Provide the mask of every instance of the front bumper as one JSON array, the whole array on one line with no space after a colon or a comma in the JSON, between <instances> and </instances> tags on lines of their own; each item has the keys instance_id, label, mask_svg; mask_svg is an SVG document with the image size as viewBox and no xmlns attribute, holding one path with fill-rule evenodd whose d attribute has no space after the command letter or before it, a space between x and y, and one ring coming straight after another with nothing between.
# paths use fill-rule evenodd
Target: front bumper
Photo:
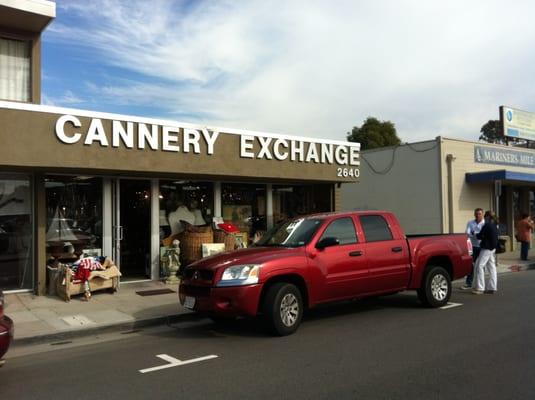
<instances>
[{"instance_id":1,"label":"front bumper","mask_svg":"<svg viewBox=\"0 0 535 400\"><path fill-rule=\"evenodd\" d=\"M186 283L182 283L179 288L179 298L181 305L185 306L186 297L195 298L192 310L202 313L226 316L256 316L258 312L258 306L262 288L261 284L227 287L218 287L198 286Z\"/></svg>"},{"instance_id":2,"label":"front bumper","mask_svg":"<svg viewBox=\"0 0 535 400\"><path fill-rule=\"evenodd\" d=\"M3 363L2 358L7 351L13 339L14 331L14 326L12 320L5 315L0 321L0 367Z\"/></svg>"}]
</instances>

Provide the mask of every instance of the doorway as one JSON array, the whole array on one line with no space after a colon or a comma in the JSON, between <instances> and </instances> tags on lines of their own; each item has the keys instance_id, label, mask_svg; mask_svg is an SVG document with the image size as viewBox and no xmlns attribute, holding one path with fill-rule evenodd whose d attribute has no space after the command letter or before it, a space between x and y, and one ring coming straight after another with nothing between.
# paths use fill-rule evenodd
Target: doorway
<instances>
[{"instance_id":1,"label":"doorway","mask_svg":"<svg viewBox=\"0 0 535 400\"><path fill-rule=\"evenodd\" d=\"M125 179L119 179L115 181L114 200L114 253L122 275L121 281L125 282L151 279L151 182L147 180Z\"/></svg>"}]
</instances>

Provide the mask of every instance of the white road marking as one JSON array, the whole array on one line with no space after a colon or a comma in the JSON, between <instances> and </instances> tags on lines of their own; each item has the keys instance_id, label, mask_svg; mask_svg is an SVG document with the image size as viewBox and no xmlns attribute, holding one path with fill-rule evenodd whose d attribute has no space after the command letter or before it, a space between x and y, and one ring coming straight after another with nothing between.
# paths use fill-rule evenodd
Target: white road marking
<instances>
[{"instance_id":1,"label":"white road marking","mask_svg":"<svg viewBox=\"0 0 535 400\"><path fill-rule=\"evenodd\" d=\"M160 358L168 362L168 364L160 366L143 369L138 371L141 373L146 373L160 370L184 365L211 359L218 358L218 355L210 355L193 359L182 361L171 356L164 354L160 354L155 357Z\"/></svg>"},{"instance_id":2,"label":"white road marking","mask_svg":"<svg viewBox=\"0 0 535 400\"><path fill-rule=\"evenodd\" d=\"M456 303L448 302L446 306L440 307L440 309L448 309L461 306L464 305L461 303Z\"/></svg>"}]
</instances>

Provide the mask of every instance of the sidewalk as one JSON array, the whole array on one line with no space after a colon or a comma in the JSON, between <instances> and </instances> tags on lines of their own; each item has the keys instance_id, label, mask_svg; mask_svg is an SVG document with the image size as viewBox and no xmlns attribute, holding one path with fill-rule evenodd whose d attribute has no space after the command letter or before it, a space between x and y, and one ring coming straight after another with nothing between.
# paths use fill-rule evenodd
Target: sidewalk
<instances>
[{"instance_id":1,"label":"sidewalk","mask_svg":"<svg viewBox=\"0 0 535 400\"><path fill-rule=\"evenodd\" d=\"M119 291L114 294L104 291L96 291L89 302L82 301L82 296L74 296L68 303L58 297L48 296L35 296L31 293L13 294L6 294L7 305L5 312L15 322L15 346L39 342L54 341L101 332L114 331L128 331L151 325L157 325L182 319L194 318L194 314L180 306L178 299L178 286L170 286L158 281L137 283L121 283ZM535 267L535 255L530 261L519 261L518 252L498 254L498 273L518 272ZM174 292L149 296L141 296L135 292L160 289L170 289Z\"/></svg>"},{"instance_id":2,"label":"sidewalk","mask_svg":"<svg viewBox=\"0 0 535 400\"><path fill-rule=\"evenodd\" d=\"M108 291L95 291L88 302L82 301L83 295L73 296L70 302L66 302L58 297L54 296L36 296L31 293L5 294L7 305L4 312L14 321L15 333L14 346L51 341L58 341L79 336L111 331L130 331L146 326L156 325L172 322L182 317L193 316L191 312L180 306L178 299L178 285L169 285L156 281L134 283L121 283L119 290L113 294ZM143 296L136 293L150 290L169 289L174 292L157 295Z\"/></svg>"}]
</instances>

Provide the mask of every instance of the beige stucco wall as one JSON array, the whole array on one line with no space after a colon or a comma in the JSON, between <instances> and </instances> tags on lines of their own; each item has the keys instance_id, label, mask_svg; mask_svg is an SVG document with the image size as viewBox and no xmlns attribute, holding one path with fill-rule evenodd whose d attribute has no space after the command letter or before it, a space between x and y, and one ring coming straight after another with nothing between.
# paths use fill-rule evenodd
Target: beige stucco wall
<instances>
[{"instance_id":1,"label":"beige stucco wall","mask_svg":"<svg viewBox=\"0 0 535 400\"><path fill-rule=\"evenodd\" d=\"M472 142L453 139L440 138L441 142L442 183L443 203L446 206L442 209L444 221L444 233L448 232L450 217L450 209L448 199L448 185L449 187L448 175L447 155L451 154L454 158L452 165L453 179L452 177L453 220L454 232L463 232L466 227L467 221L473 218L474 209L480 207L486 210L492 207L493 186L489 184L468 184L465 180L465 176L467 172L473 172L490 171L499 169L503 169L503 167L496 165L479 164L474 161L474 146L483 144Z\"/></svg>"},{"instance_id":2,"label":"beige stucco wall","mask_svg":"<svg viewBox=\"0 0 535 400\"><path fill-rule=\"evenodd\" d=\"M442 167L443 202L447 205L448 191L447 155L451 154L455 159L453 163L453 215L455 230L459 232L465 229L467 221L473 218L473 210L478 207L485 209L491 209L496 212L494 204L494 183L466 183L465 176L468 173L503 170L526 173L535 173L535 168L517 166L475 162L475 146L490 148L512 150L535 154L535 150L522 148L455 139L441 138L442 144L441 160ZM530 186L530 183L514 182L507 182L507 185L520 186ZM449 221L449 210L447 206L443 209L444 221ZM510 201L508 201L508 212L511 207Z\"/></svg>"},{"instance_id":3,"label":"beige stucco wall","mask_svg":"<svg viewBox=\"0 0 535 400\"><path fill-rule=\"evenodd\" d=\"M407 234L430 233L438 233L442 231L442 199L440 187L440 166L439 151L440 143L436 140L429 141L374 150L365 151L361 152L361 176L358 184L342 184L342 195L341 201L343 210L362 210L379 209L393 211L398 217Z\"/></svg>"}]
</instances>

